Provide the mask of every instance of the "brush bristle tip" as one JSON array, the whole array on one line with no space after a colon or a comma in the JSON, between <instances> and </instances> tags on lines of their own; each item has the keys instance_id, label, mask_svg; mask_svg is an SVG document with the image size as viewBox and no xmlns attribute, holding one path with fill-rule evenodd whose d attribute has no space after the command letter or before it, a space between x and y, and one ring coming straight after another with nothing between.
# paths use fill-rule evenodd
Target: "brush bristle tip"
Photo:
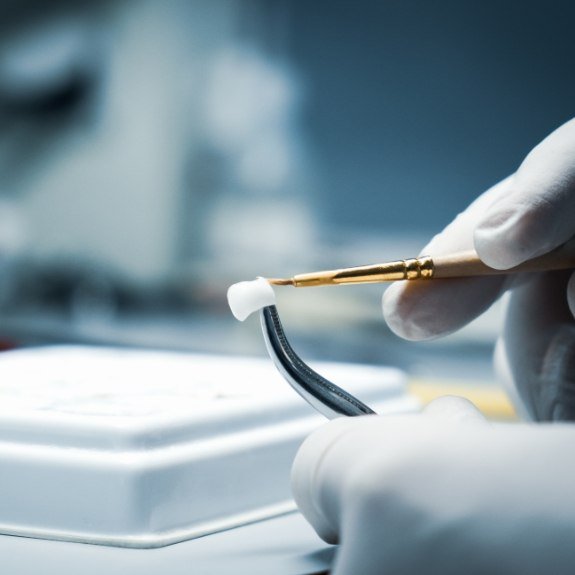
<instances>
[{"instance_id":1,"label":"brush bristle tip","mask_svg":"<svg viewBox=\"0 0 575 575\"><path fill-rule=\"evenodd\" d=\"M273 285L284 286L294 285L294 283L292 279L286 278L269 278L267 279L268 283L269 283Z\"/></svg>"}]
</instances>

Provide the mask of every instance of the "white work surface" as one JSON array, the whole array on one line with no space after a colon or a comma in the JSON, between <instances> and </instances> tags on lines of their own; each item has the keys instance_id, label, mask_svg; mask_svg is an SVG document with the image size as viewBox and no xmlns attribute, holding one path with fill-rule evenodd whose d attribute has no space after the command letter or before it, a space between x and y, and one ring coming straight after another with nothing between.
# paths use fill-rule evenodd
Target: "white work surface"
<instances>
[{"instance_id":1,"label":"white work surface","mask_svg":"<svg viewBox=\"0 0 575 575\"><path fill-rule=\"evenodd\" d=\"M325 572L330 566L334 548L323 543L299 513L292 513L285 516L271 519L231 530L157 549L126 549L68 542L31 539L20 537L0 536L0 572L4 575L116 575L309 575Z\"/></svg>"}]
</instances>

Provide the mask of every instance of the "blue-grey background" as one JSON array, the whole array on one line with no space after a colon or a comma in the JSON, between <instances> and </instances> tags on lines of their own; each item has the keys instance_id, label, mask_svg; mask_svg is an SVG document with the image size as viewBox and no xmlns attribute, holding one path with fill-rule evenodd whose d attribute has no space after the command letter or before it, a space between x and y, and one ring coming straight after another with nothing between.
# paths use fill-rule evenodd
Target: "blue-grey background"
<instances>
[{"instance_id":1,"label":"blue-grey background","mask_svg":"<svg viewBox=\"0 0 575 575\"><path fill-rule=\"evenodd\" d=\"M575 113L575 3L562 0L355 0L116 0L81 2L21 0L0 5L0 348L32 343L77 341L243 353L265 353L256 322L237 324L226 307L225 292L231 283L257 275L274 276L411 256L483 190L514 171L531 148ZM286 292L277 295L291 333L303 334L303 349L321 357L414 366L425 349L433 350L419 363L443 362L436 349L401 342L387 330L380 313L381 286ZM476 349L486 365L501 317L490 317L479 326L456 336Z\"/></svg>"},{"instance_id":2,"label":"blue-grey background","mask_svg":"<svg viewBox=\"0 0 575 575\"><path fill-rule=\"evenodd\" d=\"M532 147L555 128L575 115L575 43L573 33L575 3L566 1L514 0L497 1L415 0L396 1L364 0L357 2L321 0L302 2L292 1L293 16L292 49L297 65L304 75L310 99L305 109L305 122L319 158L324 179L322 209L332 223L381 229L410 227L431 232L446 223L482 191L514 170Z\"/></svg>"}]
</instances>

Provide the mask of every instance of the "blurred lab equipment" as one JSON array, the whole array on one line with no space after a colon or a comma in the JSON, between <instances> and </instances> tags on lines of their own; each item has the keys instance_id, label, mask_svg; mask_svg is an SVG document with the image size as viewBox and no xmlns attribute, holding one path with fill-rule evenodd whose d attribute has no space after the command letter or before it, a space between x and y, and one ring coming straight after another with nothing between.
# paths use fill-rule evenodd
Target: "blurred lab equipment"
<instances>
[{"instance_id":1,"label":"blurred lab equipment","mask_svg":"<svg viewBox=\"0 0 575 575\"><path fill-rule=\"evenodd\" d=\"M547 127L571 114L573 80L561 72L573 49L561 32L574 7L558 0L541 10L539 1L465 5L449 0L438 10L414 1L402 6L366 0L359 7L348 3L247 0L152 0L38 4L29 0L3 5L0 15L0 189L5 208L0 243L4 267L0 276L0 310L6 335L22 342L75 341L261 353L257 331L242 342L222 300L226 286L240 278L390 259L418 252L425 238L489 183L514 170L517 161ZM427 348L407 351L372 314L380 292L365 288L361 299L344 290L323 305L313 295L294 296L289 311L297 333L320 355L384 364L397 357L403 366L427 365ZM494 337L496 322L490 315L452 342L484 360ZM351 327L336 344L312 343L300 326L311 313L321 326L344 319ZM379 336L390 345L374 345Z\"/></svg>"},{"instance_id":2,"label":"blurred lab equipment","mask_svg":"<svg viewBox=\"0 0 575 575\"><path fill-rule=\"evenodd\" d=\"M204 335L170 334L184 313L192 323L221 310L220 298L234 275L299 261L315 242L310 193L311 169L298 123L302 86L281 42L285 2L269 10L263 2L187 0L54 4L38 12L33 2L3 13L0 20L6 32L0 43L0 187L9 225L3 226L0 249L6 253L6 265L0 277L0 302L6 331L25 342L50 341L94 341L143 345L127 326L141 319L147 332L155 330L148 343L165 347L200 346ZM272 39L265 37L272 24L279 33Z\"/></svg>"},{"instance_id":3,"label":"blurred lab equipment","mask_svg":"<svg viewBox=\"0 0 575 575\"><path fill-rule=\"evenodd\" d=\"M32 11L15 22L0 44L0 109L5 127L0 150L0 185L21 217L26 243L22 250L31 263L85 259L121 272L128 279L149 286L162 282L187 282L218 275L219 268L238 273L236 252L240 249L242 268L257 258L264 264L273 256L285 258L310 243L309 209L304 205L305 170L295 169L300 153L295 116L298 105L298 82L285 63L269 58L255 36L238 37L239 19L250 18L249 3L172 0L55 6L48 16ZM276 226L287 226L284 216L289 213L299 242L276 233L274 242L263 241Z\"/></svg>"}]
</instances>

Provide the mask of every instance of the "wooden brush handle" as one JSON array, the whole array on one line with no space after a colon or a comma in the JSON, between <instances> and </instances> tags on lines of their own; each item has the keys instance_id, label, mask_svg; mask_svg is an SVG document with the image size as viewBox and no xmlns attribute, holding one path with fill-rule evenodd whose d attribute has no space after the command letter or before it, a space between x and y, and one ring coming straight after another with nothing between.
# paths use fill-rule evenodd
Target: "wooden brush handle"
<instances>
[{"instance_id":1,"label":"wooden brush handle","mask_svg":"<svg viewBox=\"0 0 575 575\"><path fill-rule=\"evenodd\" d=\"M473 250L442 256L433 257L434 267L433 278L446 278L467 277L525 272L544 271L567 269L575 269L575 238L558 248L548 253L525 262L515 267L504 270L499 270L489 267L480 260L477 253Z\"/></svg>"}]
</instances>

